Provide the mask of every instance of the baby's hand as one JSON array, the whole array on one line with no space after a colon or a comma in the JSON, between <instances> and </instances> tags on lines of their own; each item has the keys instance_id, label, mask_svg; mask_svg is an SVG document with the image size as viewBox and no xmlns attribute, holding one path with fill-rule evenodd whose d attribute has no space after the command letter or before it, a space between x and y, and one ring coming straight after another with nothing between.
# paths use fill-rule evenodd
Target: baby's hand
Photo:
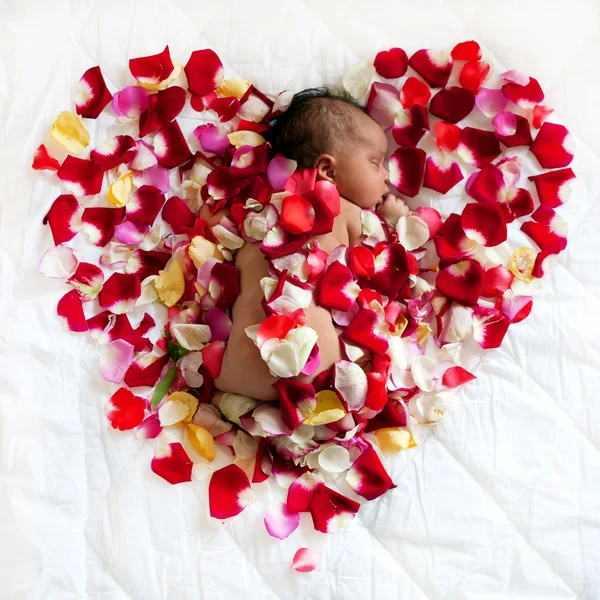
<instances>
[{"instance_id":1,"label":"baby's hand","mask_svg":"<svg viewBox=\"0 0 600 600\"><path fill-rule=\"evenodd\" d=\"M390 193L385 196L382 204L378 208L376 212L392 225L396 224L400 217L405 216L410 216L412 212L402 199L398 198L394 194Z\"/></svg>"}]
</instances>

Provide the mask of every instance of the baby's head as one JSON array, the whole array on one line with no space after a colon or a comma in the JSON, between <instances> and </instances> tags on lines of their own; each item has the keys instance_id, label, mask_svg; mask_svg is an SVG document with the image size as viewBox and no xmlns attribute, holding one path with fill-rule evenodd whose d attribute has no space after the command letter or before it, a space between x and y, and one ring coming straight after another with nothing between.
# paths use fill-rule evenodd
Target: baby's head
<instances>
[{"instance_id":1,"label":"baby's head","mask_svg":"<svg viewBox=\"0 0 600 600\"><path fill-rule=\"evenodd\" d=\"M297 161L299 167L317 168L317 178L327 180L335 184L341 196L363 208L374 208L389 191L386 184L389 175L384 164L388 146L386 135L377 122L368 115L363 107L353 101L349 95L332 93L327 88L312 88L295 94L288 108L273 124L269 138L275 152Z\"/></svg>"}]
</instances>

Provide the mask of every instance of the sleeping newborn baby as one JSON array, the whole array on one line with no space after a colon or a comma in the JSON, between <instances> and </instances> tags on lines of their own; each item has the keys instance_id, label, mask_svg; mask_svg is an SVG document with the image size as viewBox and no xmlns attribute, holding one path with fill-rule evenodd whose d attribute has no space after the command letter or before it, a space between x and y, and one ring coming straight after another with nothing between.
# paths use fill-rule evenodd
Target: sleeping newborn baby
<instances>
[{"instance_id":1,"label":"sleeping newborn baby","mask_svg":"<svg viewBox=\"0 0 600 600\"><path fill-rule=\"evenodd\" d=\"M298 167L316 168L317 180L326 180L335 185L341 197L341 212L334 220L332 232L313 237L328 254L340 245L351 246L361 242L361 209L377 209L380 215L393 222L410 213L404 202L389 192L387 182L389 175L385 165L388 143L386 135L378 123L366 113L365 109L347 97L334 95L323 88L302 91L295 95L289 107L276 122L271 131L270 140L275 152L297 161ZM220 391L246 395L264 401L275 400L278 394L272 384L278 380L272 375L254 343L245 333L246 327L260 323L266 318L261 303L264 294L259 281L269 275L268 264L257 243L247 243L238 252L235 265L241 270L241 292L232 309L232 329L223 361L221 374L214 383ZM329 311L315 304L314 299L306 311L306 325L317 331L320 354L320 365L311 376L300 375L296 379L309 383L320 373L342 358L338 336Z\"/></svg>"}]
</instances>

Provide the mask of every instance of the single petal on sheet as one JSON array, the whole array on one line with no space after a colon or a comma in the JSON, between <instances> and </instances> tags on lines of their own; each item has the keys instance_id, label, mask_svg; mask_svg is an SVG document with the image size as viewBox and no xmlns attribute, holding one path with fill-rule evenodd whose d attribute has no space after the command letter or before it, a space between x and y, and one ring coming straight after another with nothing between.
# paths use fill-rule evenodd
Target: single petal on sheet
<instances>
[{"instance_id":1,"label":"single petal on sheet","mask_svg":"<svg viewBox=\"0 0 600 600\"><path fill-rule=\"evenodd\" d=\"M484 285L484 271L479 262L471 259L466 259L447 267L440 272L436 279L436 286L440 292L450 299L465 305L470 306L476 305Z\"/></svg>"},{"instance_id":2,"label":"single petal on sheet","mask_svg":"<svg viewBox=\"0 0 600 600\"><path fill-rule=\"evenodd\" d=\"M249 479L243 470L236 465L232 464L214 472L209 483L209 503L211 516L218 519L225 519L238 515L253 500L254 496L251 490Z\"/></svg>"},{"instance_id":3,"label":"single petal on sheet","mask_svg":"<svg viewBox=\"0 0 600 600\"><path fill-rule=\"evenodd\" d=\"M107 404L105 409L107 417L110 422L112 427L121 431L130 430L140 425L144 419L145 411L147 407L147 400L141 397L135 395L128 389L121 387L113 394Z\"/></svg>"},{"instance_id":4,"label":"single petal on sheet","mask_svg":"<svg viewBox=\"0 0 600 600\"><path fill-rule=\"evenodd\" d=\"M423 49L417 51L410 57L409 64L432 88L445 87L449 79L453 63L452 58L449 53L444 51Z\"/></svg>"},{"instance_id":5,"label":"single petal on sheet","mask_svg":"<svg viewBox=\"0 0 600 600\"><path fill-rule=\"evenodd\" d=\"M560 240L541 251L536 257L532 272L532 276L535 278L540 278L544 276L546 270L554 264L557 259L557 255L565 249L567 244L565 240Z\"/></svg>"},{"instance_id":6,"label":"single petal on sheet","mask_svg":"<svg viewBox=\"0 0 600 600\"><path fill-rule=\"evenodd\" d=\"M374 60L374 66L377 74L386 79L393 79L401 77L406 73L408 65L408 57L406 53L403 49L396 47L389 49L388 51L379 51Z\"/></svg>"},{"instance_id":7,"label":"single petal on sheet","mask_svg":"<svg viewBox=\"0 0 600 600\"><path fill-rule=\"evenodd\" d=\"M295 554L292 561L291 568L292 569L302 573L310 572L316 570L318 559L314 552L309 548L300 548Z\"/></svg>"},{"instance_id":8,"label":"single petal on sheet","mask_svg":"<svg viewBox=\"0 0 600 600\"><path fill-rule=\"evenodd\" d=\"M474 61L478 61L482 58L481 46L474 40L461 42L455 45L451 52L451 57L455 60Z\"/></svg>"},{"instance_id":9,"label":"single petal on sheet","mask_svg":"<svg viewBox=\"0 0 600 600\"><path fill-rule=\"evenodd\" d=\"M468 371L459 366L453 366L446 370L443 375L442 380L443 385L449 388L455 388L477 378Z\"/></svg>"},{"instance_id":10,"label":"single petal on sheet","mask_svg":"<svg viewBox=\"0 0 600 600\"><path fill-rule=\"evenodd\" d=\"M174 65L171 59L168 44L161 53L154 55L130 59L129 62L129 68L131 73L140 84L157 85L164 81L173 73Z\"/></svg>"},{"instance_id":11,"label":"single petal on sheet","mask_svg":"<svg viewBox=\"0 0 600 600\"><path fill-rule=\"evenodd\" d=\"M392 135L397 144L404 146L414 146L418 143L429 128L429 122L428 113L426 107L418 104L414 104L409 108L403 108L397 113L392 126Z\"/></svg>"},{"instance_id":12,"label":"single petal on sheet","mask_svg":"<svg viewBox=\"0 0 600 600\"><path fill-rule=\"evenodd\" d=\"M169 360L169 355L165 354L164 356L158 357L150 355L145 355L133 361L126 373L123 380L125 384L131 387L144 386L153 387L160 377L162 370Z\"/></svg>"},{"instance_id":13,"label":"single petal on sheet","mask_svg":"<svg viewBox=\"0 0 600 600\"><path fill-rule=\"evenodd\" d=\"M508 319L511 324L520 322L529 316L533 307L533 298L529 296L516 296L511 290L503 295L501 308L503 313Z\"/></svg>"},{"instance_id":14,"label":"single petal on sheet","mask_svg":"<svg viewBox=\"0 0 600 600\"><path fill-rule=\"evenodd\" d=\"M493 124L495 132L500 136L511 136L515 134L517 130L517 119L515 114L509 111L501 111L493 119Z\"/></svg>"},{"instance_id":15,"label":"single petal on sheet","mask_svg":"<svg viewBox=\"0 0 600 600\"><path fill-rule=\"evenodd\" d=\"M188 83L188 90L193 96L202 97L207 95L217 89L224 79L224 70L221 61L216 53L210 49L193 51L190 57L184 68Z\"/></svg>"},{"instance_id":16,"label":"single petal on sheet","mask_svg":"<svg viewBox=\"0 0 600 600\"><path fill-rule=\"evenodd\" d=\"M361 506L356 502L331 489L324 485L319 485L316 489L309 508L313 521L314 528L323 533L335 533L341 530L352 521Z\"/></svg>"},{"instance_id":17,"label":"single petal on sheet","mask_svg":"<svg viewBox=\"0 0 600 600\"><path fill-rule=\"evenodd\" d=\"M58 170L57 175L67 189L76 196L83 196L94 195L100 193L102 186L104 172L100 169L92 162L86 159L81 159L68 155Z\"/></svg>"},{"instance_id":18,"label":"single petal on sheet","mask_svg":"<svg viewBox=\"0 0 600 600\"><path fill-rule=\"evenodd\" d=\"M436 93L431 100L429 108L429 112L434 115L447 122L454 124L468 116L471 112L475 104L475 98L473 94L470 90L463 87L453 86L449 86Z\"/></svg>"},{"instance_id":19,"label":"single petal on sheet","mask_svg":"<svg viewBox=\"0 0 600 600\"><path fill-rule=\"evenodd\" d=\"M209 462L214 461L215 451L215 442L213 436L203 427L191 423L186 426L186 434L189 441L198 454Z\"/></svg>"},{"instance_id":20,"label":"single petal on sheet","mask_svg":"<svg viewBox=\"0 0 600 600\"><path fill-rule=\"evenodd\" d=\"M152 186L144 185L135 191L127 203L125 212L127 219L137 224L152 226L158 214L161 210L164 204L165 200L164 194L158 189Z\"/></svg>"},{"instance_id":21,"label":"single petal on sheet","mask_svg":"<svg viewBox=\"0 0 600 600\"><path fill-rule=\"evenodd\" d=\"M494 119L494 125L497 137L506 147L529 146L532 142L532 137L529 122L526 118L520 115L515 115L514 128L514 133L507 135L502 135L496 125L496 119L505 113L499 113ZM505 131L509 131L512 129L505 129L506 122L501 122L500 127ZM511 121L510 126L512 122L512 117L507 118Z\"/></svg>"},{"instance_id":22,"label":"single petal on sheet","mask_svg":"<svg viewBox=\"0 0 600 600\"><path fill-rule=\"evenodd\" d=\"M435 124L435 130L436 142L438 149L441 153L449 153L455 151L459 143L461 128L457 125L441 121Z\"/></svg>"},{"instance_id":23,"label":"single petal on sheet","mask_svg":"<svg viewBox=\"0 0 600 600\"><path fill-rule=\"evenodd\" d=\"M114 314L122 314L133 308L137 299L140 295L141 289L139 277L135 275L118 273L113 273L106 281L98 296L100 306L108 310Z\"/></svg>"},{"instance_id":24,"label":"single petal on sheet","mask_svg":"<svg viewBox=\"0 0 600 600\"><path fill-rule=\"evenodd\" d=\"M376 73L374 65L368 61L359 61L346 69L342 76L342 84L345 90L350 93L354 100L361 104L365 103L372 83Z\"/></svg>"},{"instance_id":25,"label":"single petal on sheet","mask_svg":"<svg viewBox=\"0 0 600 600\"><path fill-rule=\"evenodd\" d=\"M77 114L87 118L96 119L104 108L111 100L112 96L108 90L99 66L95 66L87 70L81 78L77 86L75 101L76 110Z\"/></svg>"},{"instance_id":26,"label":"single petal on sheet","mask_svg":"<svg viewBox=\"0 0 600 600\"><path fill-rule=\"evenodd\" d=\"M60 244L46 251L42 256L39 263L39 270L42 275L49 278L67 278L71 276L77 267L78 262L71 248L64 244Z\"/></svg>"},{"instance_id":27,"label":"single petal on sheet","mask_svg":"<svg viewBox=\"0 0 600 600\"><path fill-rule=\"evenodd\" d=\"M57 305L57 312L58 316L64 318L68 329L74 332L83 332L88 330L88 325L83 310L81 298L76 290L71 290L64 295L59 301Z\"/></svg>"},{"instance_id":28,"label":"single petal on sheet","mask_svg":"<svg viewBox=\"0 0 600 600\"><path fill-rule=\"evenodd\" d=\"M373 448L369 448L358 457L352 465L346 476L346 480L355 492L369 500L374 500L389 490L396 487L384 467L376 452Z\"/></svg>"},{"instance_id":29,"label":"single petal on sheet","mask_svg":"<svg viewBox=\"0 0 600 600\"><path fill-rule=\"evenodd\" d=\"M378 446L384 454L389 455L395 454L402 450L404 450L416 447L417 444L408 429L397 427L383 427L375 431L375 438Z\"/></svg>"},{"instance_id":30,"label":"single petal on sheet","mask_svg":"<svg viewBox=\"0 0 600 600\"><path fill-rule=\"evenodd\" d=\"M34 152L34 156L32 166L33 170L47 170L56 171L60 168L60 163L54 158L50 156L44 144L41 144Z\"/></svg>"},{"instance_id":31,"label":"single petal on sheet","mask_svg":"<svg viewBox=\"0 0 600 600\"><path fill-rule=\"evenodd\" d=\"M574 157L575 143L573 138L568 131L563 125L546 122L541 127L535 139L531 145L530 149L542 167L546 169L560 168L568 166L572 161Z\"/></svg>"},{"instance_id":32,"label":"single petal on sheet","mask_svg":"<svg viewBox=\"0 0 600 600\"><path fill-rule=\"evenodd\" d=\"M159 447L155 456L151 462L151 467L152 471L173 485L180 483L191 481L193 463L185 451L180 442L174 442L162 447Z\"/></svg>"},{"instance_id":33,"label":"single petal on sheet","mask_svg":"<svg viewBox=\"0 0 600 600\"><path fill-rule=\"evenodd\" d=\"M285 539L298 528L300 521L300 517L299 513L291 511L286 503L274 505L272 504L267 507L264 520L265 527L270 535L278 539Z\"/></svg>"},{"instance_id":34,"label":"single petal on sheet","mask_svg":"<svg viewBox=\"0 0 600 600\"><path fill-rule=\"evenodd\" d=\"M79 154L83 152L89 144L90 140L90 135L81 117L68 111L62 111L58 116L52 126L50 136L57 142L73 154Z\"/></svg>"},{"instance_id":35,"label":"single petal on sheet","mask_svg":"<svg viewBox=\"0 0 600 600\"><path fill-rule=\"evenodd\" d=\"M569 201L572 189L572 180L575 179L575 175L571 168L565 168L528 177L529 180L534 182L541 204L555 208Z\"/></svg>"}]
</instances>

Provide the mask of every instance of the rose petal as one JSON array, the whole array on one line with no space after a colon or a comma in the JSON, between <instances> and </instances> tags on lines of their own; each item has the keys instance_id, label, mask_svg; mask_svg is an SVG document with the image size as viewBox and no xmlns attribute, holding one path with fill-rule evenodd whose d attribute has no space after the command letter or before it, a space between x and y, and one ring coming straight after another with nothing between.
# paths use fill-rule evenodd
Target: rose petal
<instances>
[{"instance_id":1,"label":"rose petal","mask_svg":"<svg viewBox=\"0 0 600 600\"><path fill-rule=\"evenodd\" d=\"M152 186L144 185L135 191L126 206L126 218L139 225L153 225L153 224L165 201L164 194L158 189Z\"/></svg>"},{"instance_id":2,"label":"rose petal","mask_svg":"<svg viewBox=\"0 0 600 600\"><path fill-rule=\"evenodd\" d=\"M89 160L81 159L68 155L57 172L58 177L69 191L78 196L96 195L101 191L103 180L103 171L97 168L95 164Z\"/></svg>"},{"instance_id":3,"label":"rose petal","mask_svg":"<svg viewBox=\"0 0 600 600\"><path fill-rule=\"evenodd\" d=\"M147 400L141 397L135 395L129 390L125 388L119 388L111 397L107 404L105 409L107 417L113 428L121 431L130 430L136 427L142 423L147 405Z\"/></svg>"},{"instance_id":4,"label":"rose petal","mask_svg":"<svg viewBox=\"0 0 600 600\"><path fill-rule=\"evenodd\" d=\"M436 286L440 292L448 298L456 301L462 304L472 306L476 304L484 285L484 272L479 262L471 259L466 259L447 267L439 273L436 279Z\"/></svg>"},{"instance_id":5,"label":"rose petal","mask_svg":"<svg viewBox=\"0 0 600 600\"><path fill-rule=\"evenodd\" d=\"M451 51L451 55L454 60L477 61L481 60L482 54L480 45L475 41L472 40L458 43Z\"/></svg>"},{"instance_id":6,"label":"rose petal","mask_svg":"<svg viewBox=\"0 0 600 600\"><path fill-rule=\"evenodd\" d=\"M134 350L133 346L124 340L115 340L104 346L99 359L99 365L102 376L108 381L116 383L120 383L123 379L126 372L132 363Z\"/></svg>"},{"instance_id":7,"label":"rose petal","mask_svg":"<svg viewBox=\"0 0 600 600\"><path fill-rule=\"evenodd\" d=\"M355 302L360 290L350 269L338 261L333 261L325 271L320 280L315 299L317 304L328 309L335 309L343 311L349 310Z\"/></svg>"},{"instance_id":8,"label":"rose petal","mask_svg":"<svg viewBox=\"0 0 600 600\"><path fill-rule=\"evenodd\" d=\"M475 376L466 370L459 366L451 367L445 371L442 380L443 385L449 388L455 388L477 378Z\"/></svg>"},{"instance_id":9,"label":"rose petal","mask_svg":"<svg viewBox=\"0 0 600 600\"><path fill-rule=\"evenodd\" d=\"M191 477L193 464L180 442L174 442L165 447L159 448L156 455L151 462L151 467L152 471L173 485L180 483L191 481Z\"/></svg>"},{"instance_id":10,"label":"rose petal","mask_svg":"<svg viewBox=\"0 0 600 600\"><path fill-rule=\"evenodd\" d=\"M388 130L393 124L397 114L402 110L402 105L400 101L400 95L397 89L392 85L375 81L371 87L367 104L367 111L380 125L384 130Z\"/></svg>"},{"instance_id":11,"label":"rose petal","mask_svg":"<svg viewBox=\"0 0 600 600\"><path fill-rule=\"evenodd\" d=\"M172 74L174 67L170 54L168 44L163 51L159 54L136 58L129 60L129 69L134 78L142 84L157 85L164 81Z\"/></svg>"},{"instance_id":12,"label":"rose petal","mask_svg":"<svg viewBox=\"0 0 600 600\"><path fill-rule=\"evenodd\" d=\"M77 260L71 248L63 244L61 244L44 252L40 260L39 267L39 271L43 276L51 278L69 278L77 266Z\"/></svg>"},{"instance_id":13,"label":"rose petal","mask_svg":"<svg viewBox=\"0 0 600 600\"><path fill-rule=\"evenodd\" d=\"M367 376L362 368L355 363L343 360L339 360L334 365L334 382L333 386L335 390L347 406L350 411L358 411L365 406L367 395Z\"/></svg>"},{"instance_id":14,"label":"rose petal","mask_svg":"<svg viewBox=\"0 0 600 600\"><path fill-rule=\"evenodd\" d=\"M400 94L400 100L403 107L408 108L416 104L425 106L431 96L431 90L425 83L414 77L408 77L402 87Z\"/></svg>"},{"instance_id":15,"label":"rose petal","mask_svg":"<svg viewBox=\"0 0 600 600\"><path fill-rule=\"evenodd\" d=\"M44 144L41 144L35 151L32 166L33 170L47 170L56 171L60 168L60 163L54 158L50 156Z\"/></svg>"},{"instance_id":16,"label":"rose petal","mask_svg":"<svg viewBox=\"0 0 600 600\"><path fill-rule=\"evenodd\" d=\"M467 89L455 86L449 86L439 91L431 100L429 108L430 113L450 123L456 123L460 121L470 114L475 104L475 99L473 93Z\"/></svg>"},{"instance_id":17,"label":"rose petal","mask_svg":"<svg viewBox=\"0 0 600 600\"><path fill-rule=\"evenodd\" d=\"M504 110L508 102L507 98L502 91L498 89L480 88L477 93L475 99L476 106L486 117L491 118L495 116L498 113Z\"/></svg>"},{"instance_id":18,"label":"rose petal","mask_svg":"<svg viewBox=\"0 0 600 600\"><path fill-rule=\"evenodd\" d=\"M566 168L528 177L529 180L534 182L541 204L554 208L563 204L569 200L571 195L571 183L575 176L574 172L570 168Z\"/></svg>"},{"instance_id":19,"label":"rose petal","mask_svg":"<svg viewBox=\"0 0 600 600\"><path fill-rule=\"evenodd\" d=\"M165 127L170 123L179 115L185 104L186 96L186 91L182 88L178 86L172 86L155 94L150 95L148 106L140 115L139 120L139 137L144 137L154 132L161 127Z\"/></svg>"},{"instance_id":20,"label":"rose petal","mask_svg":"<svg viewBox=\"0 0 600 600\"><path fill-rule=\"evenodd\" d=\"M524 145L530 145L532 141L530 126L528 121L526 118L519 115L515 115L514 125L514 133L504 136L496 126L496 118L505 113L499 113L494 120L494 125L498 139L507 147L512 147ZM508 129L504 128L506 124L502 123L501 126L506 131L511 131L513 128ZM508 118L512 121L511 117Z\"/></svg>"},{"instance_id":21,"label":"rose petal","mask_svg":"<svg viewBox=\"0 0 600 600\"><path fill-rule=\"evenodd\" d=\"M100 170L105 171L114 168L133 159L137 151L135 141L131 136L125 135L118 135L107 140L102 144L90 152L90 159Z\"/></svg>"},{"instance_id":22,"label":"rose petal","mask_svg":"<svg viewBox=\"0 0 600 600\"><path fill-rule=\"evenodd\" d=\"M379 322L379 317L373 310L363 309L356 315L342 333L342 338L370 350L380 357L386 352L389 345L388 341L385 336L378 333L375 328Z\"/></svg>"},{"instance_id":23,"label":"rose petal","mask_svg":"<svg viewBox=\"0 0 600 600\"><path fill-rule=\"evenodd\" d=\"M193 51L184 69L188 82L188 89L193 96L202 97L214 91L221 83L224 77L224 71L222 63L216 53L210 49Z\"/></svg>"},{"instance_id":24,"label":"rose petal","mask_svg":"<svg viewBox=\"0 0 600 600\"><path fill-rule=\"evenodd\" d=\"M390 478L376 452L373 448L369 448L358 457L352 465L346 476L346 480L356 493L364 497L368 500L374 500L389 490L397 487Z\"/></svg>"},{"instance_id":25,"label":"rose petal","mask_svg":"<svg viewBox=\"0 0 600 600\"><path fill-rule=\"evenodd\" d=\"M160 165L166 168L173 168L182 164L191 158L191 153L186 141L176 120L161 128L156 134L153 141L154 147L154 153Z\"/></svg>"},{"instance_id":26,"label":"rose petal","mask_svg":"<svg viewBox=\"0 0 600 600\"><path fill-rule=\"evenodd\" d=\"M473 312L473 325L474 323L473 337L482 348L487 349L500 347L500 346L509 326L509 321L506 316L496 309L481 307L476 307Z\"/></svg>"},{"instance_id":27,"label":"rose petal","mask_svg":"<svg viewBox=\"0 0 600 600\"><path fill-rule=\"evenodd\" d=\"M298 528L300 520L300 515L296 512L290 511L288 505L284 503L283 504L271 505L266 510L264 521L265 527L270 535L278 539L285 539Z\"/></svg>"},{"instance_id":28,"label":"rose petal","mask_svg":"<svg viewBox=\"0 0 600 600\"><path fill-rule=\"evenodd\" d=\"M162 370L169 360L169 354L159 357L154 357L150 355L145 355L134 361L126 372L123 380L125 384L131 387L146 386L153 387L159 379Z\"/></svg>"},{"instance_id":29,"label":"rose petal","mask_svg":"<svg viewBox=\"0 0 600 600\"><path fill-rule=\"evenodd\" d=\"M409 430L396 427L385 427L380 429L376 430L375 434L376 442L383 453L387 455L395 454L402 450L404 450L416 447L417 444Z\"/></svg>"},{"instance_id":30,"label":"rose petal","mask_svg":"<svg viewBox=\"0 0 600 600\"><path fill-rule=\"evenodd\" d=\"M227 136L226 126L208 123L195 128L193 133L198 139L203 150L206 152L217 154L221 154L230 148L231 144Z\"/></svg>"},{"instance_id":31,"label":"rose petal","mask_svg":"<svg viewBox=\"0 0 600 600\"><path fill-rule=\"evenodd\" d=\"M415 146L423 136L429 127L429 123L427 109L421 105L416 104L408 108L399 111L395 118L392 129L392 135L397 144L403 146Z\"/></svg>"},{"instance_id":32,"label":"rose petal","mask_svg":"<svg viewBox=\"0 0 600 600\"><path fill-rule=\"evenodd\" d=\"M100 268L93 264L81 262L71 277L66 282L75 288L83 301L88 301L94 299L98 294L104 282L104 275Z\"/></svg>"},{"instance_id":33,"label":"rose petal","mask_svg":"<svg viewBox=\"0 0 600 600\"><path fill-rule=\"evenodd\" d=\"M574 141L567 129L563 126L558 124L545 122L542 126L538 134L532 144L530 149L542 167L547 169L565 167L572 162L574 155Z\"/></svg>"},{"instance_id":34,"label":"rose petal","mask_svg":"<svg viewBox=\"0 0 600 600\"><path fill-rule=\"evenodd\" d=\"M497 204L480 204L467 204L464 209L461 218L462 227L467 237L485 246L496 246L507 239L507 230L501 207Z\"/></svg>"},{"instance_id":35,"label":"rose petal","mask_svg":"<svg viewBox=\"0 0 600 600\"><path fill-rule=\"evenodd\" d=\"M387 51L380 51L376 56L374 60L374 66L378 74L382 77L388 79L392 79L401 77L406 73L408 65L408 57L406 53L403 49L395 47Z\"/></svg>"},{"instance_id":36,"label":"rose petal","mask_svg":"<svg viewBox=\"0 0 600 600\"><path fill-rule=\"evenodd\" d=\"M111 101L112 97L106 86L102 73L98 65L87 70L81 78L78 84L75 100L76 112L83 117L96 119L107 104Z\"/></svg>"},{"instance_id":37,"label":"rose petal","mask_svg":"<svg viewBox=\"0 0 600 600\"><path fill-rule=\"evenodd\" d=\"M313 571L316 569L318 558L310 548L300 548L295 554L293 558L291 569L304 573Z\"/></svg>"},{"instance_id":38,"label":"rose petal","mask_svg":"<svg viewBox=\"0 0 600 600\"><path fill-rule=\"evenodd\" d=\"M444 51L430 50L423 49L414 53L410 58L409 65L432 87L445 87L450 76L453 62L450 54Z\"/></svg>"},{"instance_id":39,"label":"rose petal","mask_svg":"<svg viewBox=\"0 0 600 600\"><path fill-rule=\"evenodd\" d=\"M136 299L140 296L141 290L139 277L135 275L117 273L113 273L106 281L98 296L100 306L108 310L114 314L123 314L134 307Z\"/></svg>"},{"instance_id":40,"label":"rose petal","mask_svg":"<svg viewBox=\"0 0 600 600\"><path fill-rule=\"evenodd\" d=\"M98 246L102 247L107 245L113 237L115 230L115 226L122 221L124 209L116 209L101 207L91 207L85 209L81 217L82 229L91 242Z\"/></svg>"},{"instance_id":41,"label":"rose petal","mask_svg":"<svg viewBox=\"0 0 600 600\"><path fill-rule=\"evenodd\" d=\"M532 109L533 124L534 128L539 129L545 121L549 115L553 113L554 109L541 105L537 105Z\"/></svg>"},{"instance_id":42,"label":"rose petal","mask_svg":"<svg viewBox=\"0 0 600 600\"><path fill-rule=\"evenodd\" d=\"M507 98L512 101L520 107L526 109L530 109L544 100L544 94L537 80L530 76L528 84L522 85L514 82L514 79L503 85L502 91Z\"/></svg>"},{"instance_id":43,"label":"rose petal","mask_svg":"<svg viewBox=\"0 0 600 600\"><path fill-rule=\"evenodd\" d=\"M112 109L118 117L124 117L128 119L138 119L143 111L146 110L149 104L149 94L147 90L139 86L127 86L114 94L112 101Z\"/></svg>"},{"instance_id":44,"label":"rose petal","mask_svg":"<svg viewBox=\"0 0 600 600\"><path fill-rule=\"evenodd\" d=\"M321 485L316 488L314 496L310 505L310 511L313 521L314 528L323 533L334 533L339 531L345 527L354 517L360 507L358 503L329 488L325 485Z\"/></svg>"},{"instance_id":45,"label":"rose petal","mask_svg":"<svg viewBox=\"0 0 600 600\"><path fill-rule=\"evenodd\" d=\"M214 472L211 478L209 486L209 503L211 516L218 519L225 519L230 518L240 513L254 498L247 475L236 465L232 464L225 467Z\"/></svg>"},{"instance_id":46,"label":"rose petal","mask_svg":"<svg viewBox=\"0 0 600 600\"><path fill-rule=\"evenodd\" d=\"M71 290L64 295L59 301L57 305L57 312L58 316L64 318L69 331L78 332L88 331L88 326L84 314L81 300L76 290Z\"/></svg>"},{"instance_id":47,"label":"rose petal","mask_svg":"<svg viewBox=\"0 0 600 600\"><path fill-rule=\"evenodd\" d=\"M88 145L90 140L90 135L81 117L68 111L62 111L58 116L51 128L51 135L53 139L73 154L79 154L83 152Z\"/></svg>"},{"instance_id":48,"label":"rose petal","mask_svg":"<svg viewBox=\"0 0 600 600\"><path fill-rule=\"evenodd\" d=\"M313 229L315 222L315 211L311 203L301 196L296 194L292 194L283 198L281 215L279 223L284 230L294 235L306 233Z\"/></svg>"},{"instance_id":49,"label":"rose petal","mask_svg":"<svg viewBox=\"0 0 600 600\"><path fill-rule=\"evenodd\" d=\"M423 178L426 155L425 151L419 148L409 147L404 148L397 148L389 160L390 183L401 193L410 197L416 196L420 189Z\"/></svg>"},{"instance_id":50,"label":"rose petal","mask_svg":"<svg viewBox=\"0 0 600 600\"><path fill-rule=\"evenodd\" d=\"M486 79L490 71L490 65L483 61L471 61L464 64L459 77L459 82L462 87L468 90L473 94L477 94L477 93Z\"/></svg>"},{"instance_id":51,"label":"rose petal","mask_svg":"<svg viewBox=\"0 0 600 600\"><path fill-rule=\"evenodd\" d=\"M435 190L441 194L445 194L464 178L463 174L458 163L447 153L432 154L426 159L424 176L423 187Z\"/></svg>"},{"instance_id":52,"label":"rose petal","mask_svg":"<svg viewBox=\"0 0 600 600\"><path fill-rule=\"evenodd\" d=\"M501 152L499 144L494 132L469 127L465 127L461 132L460 141L457 151L459 155L466 163L474 165L480 168L486 164L490 163L499 156Z\"/></svg>"}]
</instances>

